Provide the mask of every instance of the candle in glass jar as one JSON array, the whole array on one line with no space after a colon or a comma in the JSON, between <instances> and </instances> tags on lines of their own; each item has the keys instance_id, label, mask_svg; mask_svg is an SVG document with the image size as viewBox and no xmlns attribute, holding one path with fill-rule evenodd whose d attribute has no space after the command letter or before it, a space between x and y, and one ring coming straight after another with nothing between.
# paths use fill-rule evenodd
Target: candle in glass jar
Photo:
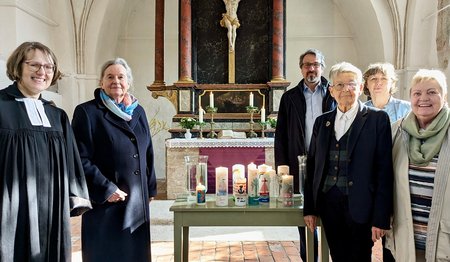
<instances>
[{"instance_id":1,"label":"candle in glass jar","mask_svg":"<svg viewBox=\"0 0 450 262\"><path fill-rule=\"evenodd\" d=\"M254 96L252 92L250 92L249 99L249 106L253 107L254 105Z\"/></svg>"},{"instance_id":2,"label":"candle in glass jar","mask_svg":"<svg viewBox=\"0 0 450 262\"><path fill-rule=\"evenodd\" d=\"M200 183L198 183L196 187L196 195L197 195L196 199L197 205L205 205L206 201L206 187Z\"/></svg>"},{"instance_id":3,"label":"candle in glass jar","mask_svg":"<svg viewBox=\"0 0 450 262\"><path fill-rule=\"evenodd\" d=\"M215 169L216 179L216 205L219 206L227 206L228 204L228 168L224 167L218 167Z\"/></svg>"},{"instance_id":4,"label":"candle in glass jar","mask_svg":"<svg viewBox=\"0 0 450 262\"><path fill-rule=\"evenodd\" d=\"M212 91L211 90L209 98L210 102L211 103L209 103L211 108L215 107L214 106L214 95Z\"/></svg>"}]
</instances>

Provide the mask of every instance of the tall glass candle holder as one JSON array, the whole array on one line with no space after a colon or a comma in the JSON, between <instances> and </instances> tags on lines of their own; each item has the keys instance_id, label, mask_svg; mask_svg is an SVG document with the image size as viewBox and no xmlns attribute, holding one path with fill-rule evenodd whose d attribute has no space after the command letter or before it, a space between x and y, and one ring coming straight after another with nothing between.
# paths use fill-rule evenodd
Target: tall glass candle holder
<instances>
[{"instance_id":1,"label":"tall glass candle holder","mask_svg":"<svg viewBox=\"0 0 450 262\"><path fill-rule=\"evenodd\" d=\"M205 187L205 194L207 191L208 186L207 171L207 164L208 156L204 155L189 155L185 157L186 175L186 182L187 202L194 202L196 198L196 191L197 186L201 184L201 185Z\"/></svg>"},{"instance_id":2,"label":"tall glass candle holder","mask_svg":"<svg viewBox=\"0 0 450 262\"><path fill-rule=\"evenodd\" d=\"M218 108L216 107L207 106L206 108L206 112L210 114L211 114L210 127L210 131L207 135L208 138L217 138L217 134L214 130L214 114L217 113Z\"/></svg>"},{"instance_id":3,"label":"tall glass candle holder","mask_svg":"<svg viewBox=\"0 0 450 262\"><path fill-rule=\"evenodd\" d=\"M250 112L250 123L249 121L250 126L250 130L248 136L250 138L254 138L258 137L257 133L254 130L254 122L253 117L254 113L258 112L258 107L252 106L247 106L246 109L249 114Z\"/></svg>"},{"instance_id":4,"label":"tall glass candle holder","mask_svg":"<svg viewBox=\"0 0 450 262\"><path fill-rule=\"evenodd\" d=\"M307 169L307 155L300 155L298 156L299 168L299 189L300 195L301 205L303 205L304 191L304 182L306 177Z\"/></svg>"}]
</instances>

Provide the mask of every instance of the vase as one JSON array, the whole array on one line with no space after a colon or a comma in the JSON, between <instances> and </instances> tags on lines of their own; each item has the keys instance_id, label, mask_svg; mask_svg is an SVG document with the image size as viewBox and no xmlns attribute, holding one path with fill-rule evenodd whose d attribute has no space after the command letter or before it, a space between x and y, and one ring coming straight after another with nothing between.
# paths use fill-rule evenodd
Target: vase
<instances>
[{"instance_id":1,"label":"vase","mask_svg":"<svg viewBox=\"0 0 450 262\"><path fill-rule=\"evenodd\" d=\"M186 139L191 139L192 137L192 132L191 134L190 129L186 129L186 131L184 135Z\"/></svg>"}]
</instances>

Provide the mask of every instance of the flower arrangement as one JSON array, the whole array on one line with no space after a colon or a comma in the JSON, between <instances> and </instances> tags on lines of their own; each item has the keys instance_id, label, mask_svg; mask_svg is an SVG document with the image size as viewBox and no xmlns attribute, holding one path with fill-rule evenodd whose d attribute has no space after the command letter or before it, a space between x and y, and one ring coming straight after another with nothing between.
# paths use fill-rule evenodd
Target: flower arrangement
<instances>
[{"instance_id":1,"label":"flower arrangement","mask_svg":"<svg viewBox=\"0 0 450 262\"><path fill-rule=\"evenodd\" d=\"M270 127L275 129L277 124L277 118L271 117L270 116L267 120L268 123Z\"/></svg>"},{"instance_id":2,"label":"flower arrangement","mask_svg":"<svg viewBox=\"0 0 450 262\"><path fill-rule=\"evenodd\" d=\"M191 117L182 117L180 121L180 126L185 129L192 129L194 126L198 124L196 119L195 119Z\"/></svg>"}]
</instances>

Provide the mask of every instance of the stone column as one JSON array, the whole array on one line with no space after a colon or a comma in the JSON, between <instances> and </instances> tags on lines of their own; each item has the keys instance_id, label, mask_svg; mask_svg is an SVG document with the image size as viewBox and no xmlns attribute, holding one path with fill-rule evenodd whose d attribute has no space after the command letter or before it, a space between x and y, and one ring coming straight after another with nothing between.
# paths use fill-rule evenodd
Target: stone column
<instances>
[{"instance_id":1,"label":"stone column","mask_svg":"<svg viewBox=\"0 0 450 262\"><path fill-rule=\"evenodd\" d=\"M272 77L271 82L285 82L283 73L284 61L284 11L283 0L273 0L273 35L272 40L273 44L272 57Z\"/></svg>"},{"instance_id":2,"label":"stone column","mask_svg":"<svg viewBox=\"0 0 450 262\"><path fill-rule=\"evenodd\" d=\"M192 70L191 66L192 62L192 53L191 26L191 0L180 0L180 39L179 46L180 58L179 65L180 69L179 74L179 83L193 83L192 76Z\"/></svg>"},{"instance_id":3,"label":"stone column","mask_svg":"<svg viewBox=\"0 0 450 262\"><path fill-rule=\"evenodd\" d=\"M165 0L156 0L155 5L155 68L154 77L155 79L151 87L165 87L164 76L164 16Z\"/></svg>"}]
</instances>

